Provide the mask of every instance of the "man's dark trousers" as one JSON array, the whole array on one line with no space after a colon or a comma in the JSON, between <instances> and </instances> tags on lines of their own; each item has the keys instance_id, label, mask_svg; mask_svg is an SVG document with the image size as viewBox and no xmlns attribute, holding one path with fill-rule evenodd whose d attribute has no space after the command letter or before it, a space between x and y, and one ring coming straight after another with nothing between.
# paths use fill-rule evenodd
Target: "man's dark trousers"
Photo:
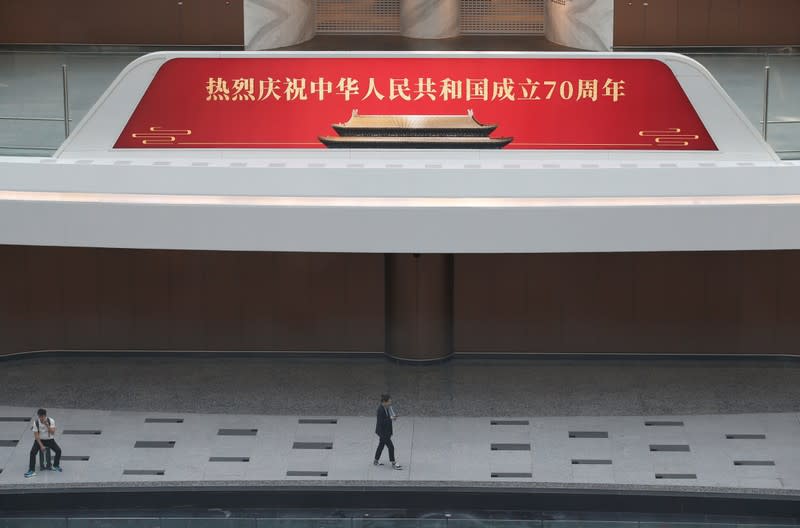
<instances>
[{"instance_id":1,"label":"man's dark trousers","mask_svg":"<svg viewBox=\"0 0 800 528\"><path fill-rule=\"evenodd\" d=\"M52 449L55 453L54 466L59 467L60 465L60 460L62 451L54 439L44 439L40 441L47 448ZM33 472L35 469L36 457L40 450L39 442L35 441L34 442L30 452L29 465L29 471Z\"/></svg>"},{"instance_id":2,"label":"man's dark trousers","mask_svg":"<svg viewBox=\"0 0 800 528\"><path fill-rule=\"evenodd\" d=\"M379 436L379 443L375 455L375 460L379 460L385 445L388 448L390 462L395 463L394 446L390 436Z\"/></svg>"}]
</instances>

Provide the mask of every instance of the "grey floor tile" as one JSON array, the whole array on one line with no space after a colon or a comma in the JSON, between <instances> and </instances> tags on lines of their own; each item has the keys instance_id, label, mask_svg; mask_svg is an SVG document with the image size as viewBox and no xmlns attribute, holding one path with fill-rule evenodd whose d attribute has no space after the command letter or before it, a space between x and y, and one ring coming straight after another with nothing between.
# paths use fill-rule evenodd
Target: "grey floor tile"
<instances>
[{"instance_id":1,"label":"grey floor tile","mask_svg":"<svg viewBox=\"0 0 800 528\"><path fill-rule=\"evenodd\" d=\"M733 487L800 488L800 457L796 456L795 414L745 415L708 415L696 421L687 415L683 433L653 433L643 428L642 417L530 418L531 427L496 429L489 425L490 418L462 418L406 417L397 424L395 438L398 460L407 467L397 472L387 466L375 467L370 463L377 443L371 417L339 416L339 422L329 428L314 424L302 431L296 417L203 415L184 413L186 429L166 425L178 436L173 449L134 449L132 439L141 436L143 417L154 413L100 413L110 433L86 438L67 435L60 441L66 455L90 455L89 462L63 461L64 473L40 474L35 482L49 483L181 480L187 481L287 480L286 470L327 471L327 480L374 481L410 480L499 481L490 474L532 473L532 478L509 478L514 481L590 484L599 483ZM25 485L28 445L0 449L0 484ZM723 438L726 430L756 431L760 427L770 432L766 441L728 441ZM238 427L242 424L252 424L260 430L255 437L218 437L215 432L222 426ZM299 438L333 440L333 450L297 450L290 447ZM653 442L675 443L690 442L690 453L651 453L647 447ZM599 430L602 426L610 432L607 439L571 439L566 436L569 430ZM82 424L93 424L92 411L60 409L59 414ZM531 443L532 451L490 451L490 443ZM121 475L124 469L164 469L165 476ZM733 460L757 460L774 458L776 466L733 466ZM250 462L208 462L209 456L250 456ZM654 478L656 473L674 474L693 473L698 477L690 481ZM612 465L572 464L572 459L611 459Z\"/></svg>"},{"instance_id":2,"label":"grey floor tile","mask_svg":"<svg viewBox=\"0 0 800 528\"><path fill-rule=\"evenodd\" d=\"M412 453L410 461L406 463L406 467L410 468L410 475L412 480L451 480L453 477L453 460L448 451L444 450L428 450L416 451Z\"/></svg>"},{"instance_id":3,"label":"grey floor tile","mask_svg":"<svg viewBox=\"0 0 800 528\"><path fill-rule=\"evenodd\" d=\"M612 466L602 465L574 465L572 468L572 482L579 483L607 483L616 481Z\"/></svg>"},{"instance_id":4,"label":"grey floor tile","mask_svg":"<svg viewBox=\"0 0 800 528\"><path fill-rule=\"evenodd\" d=\"M779 489L784 488L784 484L780 479L776 478L765 477L763 478L741 478L736 481L736 485L741 488L762 489Z\"/></svg>"},{"instance_id":5,"label":"grey floor tile","mask_svg":"<svg viewBox=\"0 0 800 528\"><path fill-rule=\"evenodd\" d=\"M190 370L180 358L163 358L155 369L150 361L120 361L116 358L95 358L82 362L63 358L41 358L30 361L4 364L4 383L0 384L0 401L7 405L16 404L29 415L44 401L57 401L64 408L89 408L99 405L118 410L141 411L163 411L164 401L170 401L171 410L163 416L183 412L223 413L246 407L259 415L280 414L372 416L376 405L374 393L392 386L401 416L537 416L532 425L543 417L574 416L589 408L592 415L669 416L717 414L725 405L730 413L795 412L793 404L800 396L800 369L764 364L682 361L660 363L657 369L637 361L572 361L547 363L519 360L499 362L461 358L420 374L419 370L386 363L383 359L330 360L326 361L284 358L227 358L223 365L214 359L194 358ZM33 395L25 386L26 373L31 365L53 380L67 370L86 382L78 390L74 387L48 387ZM139 390L131 393L108 394L101 381L107 378L137 380ZM558 396L568 383L581 389L571 397ZM199 395L194 384L198 376L209 381ZM357 380L343 391L340 379ZM309 375L315 384L313 391L307 391ZM608 391L610 386L624 386L626 390ZM643 407L663 409L667 412L644 411ZM482 390L474 391L476 378ZM521 395L515 387L526 387ZM252 421L246 417L240 423Z\"/></svg>"},{"instance_id":6,"label":"grey floor tile","mask_svg":"<svg viewBox=\"0 0 800 528\"><path fill-rule=\"evenodd\" d=\"M250 462L247 466L246 480L282 480L286 476L289 460L284 456L274 453L256 453L251 458Z\"/></svg>"},{"instance_id":7,"label":"grey floor tile","mask_svg":"<svg viewBox=\"0 0 800 528\"><path fill-rule=\"evenodd\" d=\"M331 460L327 468L329 474L328 478L332 480L341 480L364 481L371 480L370 476L372 465L371 457L368 453L366 456L359 457L337 458Z\"/></svg>"}]
</instances>

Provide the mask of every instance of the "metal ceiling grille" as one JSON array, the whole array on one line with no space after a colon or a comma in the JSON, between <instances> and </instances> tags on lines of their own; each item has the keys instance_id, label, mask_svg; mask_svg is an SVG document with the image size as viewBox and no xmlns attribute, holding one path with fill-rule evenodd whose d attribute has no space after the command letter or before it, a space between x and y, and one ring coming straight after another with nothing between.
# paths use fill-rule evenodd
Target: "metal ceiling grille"
<instances>
[{"instance_id":1,"label":"metal ceiling grille","mask_svg":"<svg viewBox=\"0 0 800 528\"><path fill-rule=\"evenodd\" d=\"M461 31L465 34L519 34L540 35L544 34L544 0L461 0ZM398 34L400 30L399 25L399 0L317 0L316 25L317 33L328 34L381 34Z\"/></svg>"},{"instance_id":2,"label":"metal ceiling grille","mask_svg":"<svg viewBox=\"0 0 800 528\"><path fill-rule=\"evenodd\" d=\"M370 33L398 34L400 30L399 25L399 0L317 0L316 25L317 33L345 33L349 34Z\"/></svg>"},{"instance_id":3,"label":"metal ceiling grille","mask_svg":"<svg viewBox=\"0 0 800 528\"><path fill-rule=\"evenodd\" d=\"M461 0L461 30L463 34L521 34L544 35L544 0Z\"/></svg>"}]
</instances>

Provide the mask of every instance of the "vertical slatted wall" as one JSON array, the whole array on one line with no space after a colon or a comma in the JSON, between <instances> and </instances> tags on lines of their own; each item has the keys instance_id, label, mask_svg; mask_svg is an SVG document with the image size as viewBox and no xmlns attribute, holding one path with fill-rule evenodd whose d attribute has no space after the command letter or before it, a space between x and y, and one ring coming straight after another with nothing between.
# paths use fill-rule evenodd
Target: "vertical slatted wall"
<instances>
[{"instance_id":1,"label":"vertical slatted wall","mask_svg":"<svg viewBox=\"0 0 800 528\"><path fill-rule=\"evenodd\" d=\"M461 31L465 34L515 34L544 35L544 0L461 0ZM321 34L399 34L399 0L317 0L317 14L316 31Z\"/></svg>"},{"instance_id":2,"label":"vertical slatted wall","mask_svg":"<svg viewBox=\"0 0 800 528\"><path fill-rule=\"evenodd\" d=\"M461 30L463 34L513 34L544 35L544 0L461 0Z\"/></svg>"},{"instance_id":3,"label":"vertical slatted wall","mask_svg":"<svg viewBox=\"0 0 800 528\"><path fill-rule=\"evenodd\" d=\"M400 30L399 25L399 0L317 0L316 31L321 34L398 34Z\"/></svg>"}]
</instances>

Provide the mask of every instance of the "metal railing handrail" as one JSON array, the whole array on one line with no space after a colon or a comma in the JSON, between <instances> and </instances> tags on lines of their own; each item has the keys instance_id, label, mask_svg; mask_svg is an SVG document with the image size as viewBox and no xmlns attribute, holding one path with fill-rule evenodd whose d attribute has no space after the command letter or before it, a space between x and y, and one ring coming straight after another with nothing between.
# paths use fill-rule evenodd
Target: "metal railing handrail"
<instances>
[{"instance_id":1,"label":"metal railing handrail","mask_svg":"<svg viewBox=\"0 0 800 528\"><path fill-rule=\"evenodd\" d=\"M764 95L763 107L762 130L762 135L765 142L767 141L768 135L769 119L768 115L769 109L769 101L770 79L770 67L767 63L765 66Z\"/></svg>"},{"instance_id":2,"label":"metal railing handrail","mask_svg":"<svg viewBox=\"0 0 800 528\"><path fill-rule=\"evenodd\" d=\"M14 116L0 116L0 120L30 121L50 121L63 122L65 118L61 117L36 117ZM71 117L69 121L72 121Z\"/></svg>"},{"instance_id":3,"label":"metal railing handrail","mask_svg":"<svg viewBox=\"0 0 800 528\"><path fill-rule=\"evenodd\" d=\"M67 64L62 64L62 82L63 116L58 118L52 117L0 116L0 120L59 122L63 122L65 139L69 137L71 119L70 114L68 72ZM764 92L762 118L759 122L763 139L767 142L770 125L783 124L800 124L800 119L769 120L770 68L768 63L764 68ZM56 150L58 147L50 147L32 146L28 147L5 145L0 145L0 149L39 150ZM770 57L782 54L755 53L751 55L764 56L768 61ZM779 153L794 152L798 151L775 151ZM735 54L731 55L747 55L743 53Z\"/></svg>"},{"instance_id":4,"label":"metal railing handrail","mask_svg":"<svg viewBox=\"0 0 800 528\"><path fill-rule=\"evenodd\" d=\"M13 150L31 150L52 151L56 151L58 147L36 146L14 145L0 145L0 149Z\"/></svg>"},{"instance_id":5,"label":"metal railing handrail","mask_svg":"<svg viewBox=\"0 0 800 528\"><path fill-rule=\"evenodd\" d=\"M63 115L65 138L68 138L70 131L70 115L68 85L68 68L66 64L62 64L62 77L63 99Z\"/></svg>"},{"instance_id":6,"label":"metal railing handrail","mask_svg":"<svg viewBox=\"0 0 800 528\"><path fill-rule=\"evenodd\" d=\"M409 521L419 527L462 526L465 520L472 526L480 527L493 526L507 526L511 528L522 525L544 527L553 522L548 519L500 519L484 516L455 517L447 512L432 518L396 517L385 517L368 515L340 517L264 517L258 516L194 517L157 515L125 516L115 517L98 515L34 516L14 518L21 521L40 520L86 521L91 520L102 520L107 526L126 525L129 520L152 521L185 521L187 526L192 526L195 522L204 526L228 526L228 520L245 521L250 526L300 526L314 523L341 528L374 524L389 527L402 527L409 526ZM760 523L752 520L727 522L710 520L692 521L675 521L657 517L653 519L623 519L611 521L599 519L566 519L555 523L563 522L583 528L601 528L613 524L623 527L639 528L656 524L670 528L688 528L700 526L706 528L722 528L733 525L743 528L797 528L791 521Z\"/></svg>"},{"instance_id":7,"label":"metal railing handrail","mask_svg":"<svg viewBox=\"0 0 800 528\"><path fill-rule=\"evenodd\" d=\"M768 124L800 124L800 119L786 119L784 120L770 120L769 119ZM760 121L761 124L764 121Z\"/></svg>"}]
</instances>

